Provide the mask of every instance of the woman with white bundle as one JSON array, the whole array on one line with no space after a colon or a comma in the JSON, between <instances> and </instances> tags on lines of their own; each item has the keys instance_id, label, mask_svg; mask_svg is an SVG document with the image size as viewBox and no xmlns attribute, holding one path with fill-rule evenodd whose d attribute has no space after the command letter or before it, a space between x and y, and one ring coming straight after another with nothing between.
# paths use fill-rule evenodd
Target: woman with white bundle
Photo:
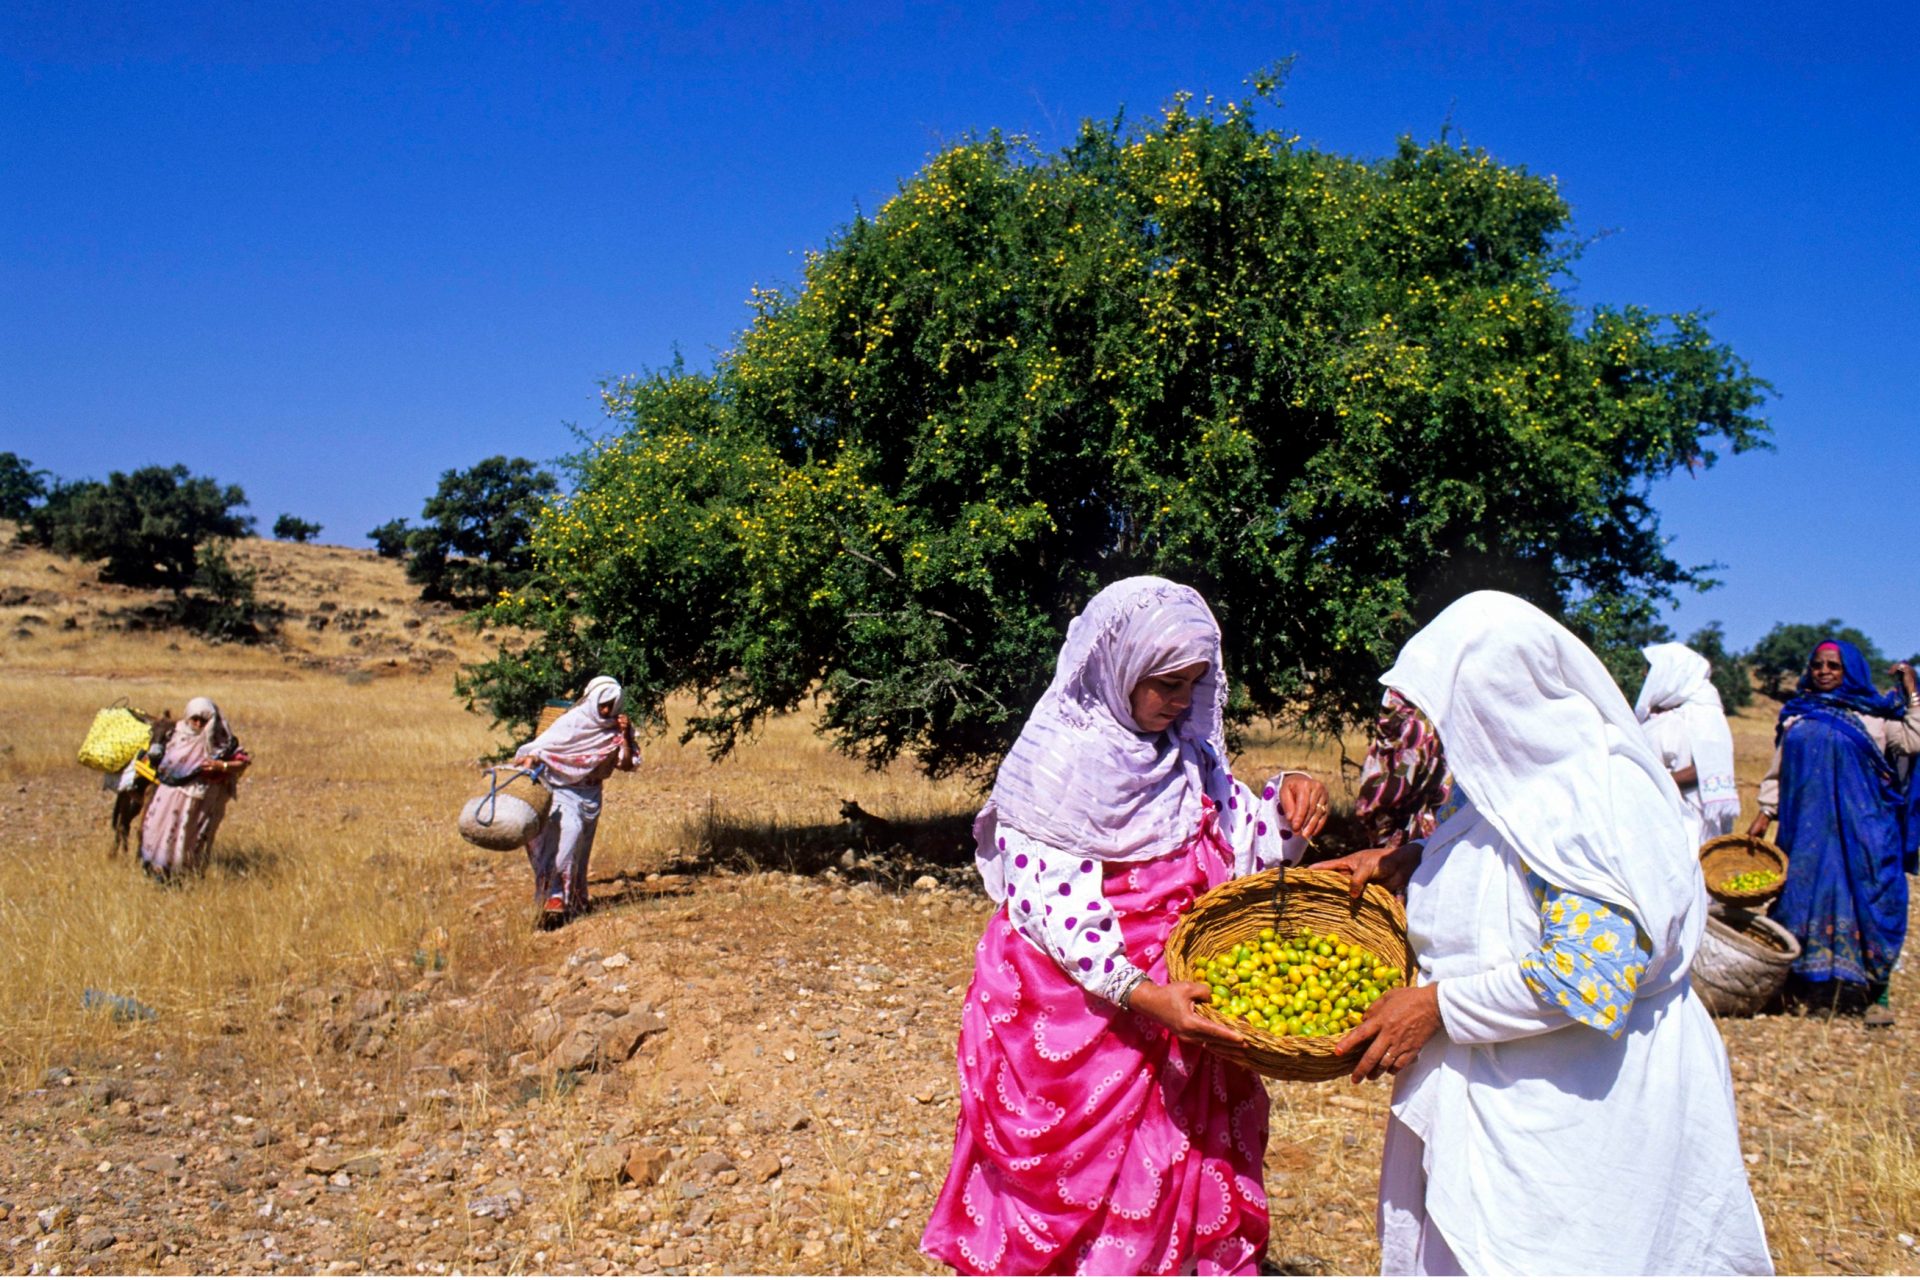
<instances>
[{"instance_id":1,"label":"woman with white bundle","mask_svg":"<svg viewBox=\"0 0 1920 1280\"><path fill-rule=\"evenodd\" d=\"M1712 838L1730 833L1741 809L1734 773L1732 737L1719 694L1710 679L1711 665L1705 657L1679 643L1660 643L1641 649L1651 666L1633 709L1649 742L1679 789L1682 815L1692 831L1695 848Z\"/></svg>"},{"instance_id":2,"label":"woman with white bundle","mask_svg":"<svg viewBox=\"0 0 1920 1280\"><path fill-rule=\"evenodd\" d=\"M638 758L629 718L621 710L624 695L620 684L604 674L590 681L580 701L560 716L544 733L517 749L513 763L525 769L540 765L539 780L551 791L554 801L546 822L527 848L534 879L535 894L545 923L558 924L585 911L587 904L587 868L601 807L602 783L616 769L632 771Z\"/></svg>"}]
</instances>

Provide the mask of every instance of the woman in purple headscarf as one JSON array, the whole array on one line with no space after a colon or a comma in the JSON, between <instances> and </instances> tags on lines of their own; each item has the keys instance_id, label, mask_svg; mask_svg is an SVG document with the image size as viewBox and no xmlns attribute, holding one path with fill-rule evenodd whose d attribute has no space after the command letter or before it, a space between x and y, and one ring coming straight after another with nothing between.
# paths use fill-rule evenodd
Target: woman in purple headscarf
<instances>
[{"instance_id":1,"label":"woman in purple headscarf","mask_svg":"<svg viewBox=\"0 0 1920 1280\"><path fill-rule=\"evenodd\" d=\"M978 866L999 907L978 946L958 1047L961 1105L953 1162L921 1244L926 1253L968 1274L1252 1273L1265 1252L1269 1226L1262 1177L1269 1100L1257 1075L1207 1052L1206 1044L1239 1037L1196 1012L1205 984L1169 983L1163 947L1180 914L1208 887L1299 855L1326 820L1326 788L1303 774L1278 774L1257 797L1229 773L1221 727L1226 691L1218 626L1198 592L1162 579L1142 576L1108 586L1071 622L1052 681L1007 757L975 826Z\"/></svg>"},{"instance_id":2,"label":"woman in purple headscarf","mask_svg":"<svg viewBox=\"0 0 1920 1280\"><path fill-rule=\"evenodd\" d=\"M1865 657L1846 641L1828 639L1814 649L1795 696L1782 706L1776 731L1776 752L1759 790L1759 812L1749 832L1762 837L1777 816L1778 842L1789 858L1787 881L1771 914L1799 938L1803 952L1794 965L1795 984L1810 1003L1828 1005L1864 996L1868 1026L1890 1027L1894 1020L1887 994L1888 978L1903 946L1907 922L1908 886L1920 824L1912 817L1892 762L1894 757L1920 755L1920 691L1911 665L1897 662L1892 669L1901 689L1883 695L1874 687Z\"/></svg>"}]
</instances>

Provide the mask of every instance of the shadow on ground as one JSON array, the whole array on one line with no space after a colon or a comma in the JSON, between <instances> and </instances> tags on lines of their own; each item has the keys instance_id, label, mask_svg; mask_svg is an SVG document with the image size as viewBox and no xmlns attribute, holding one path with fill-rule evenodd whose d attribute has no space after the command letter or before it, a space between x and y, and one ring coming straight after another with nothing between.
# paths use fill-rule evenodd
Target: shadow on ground
<instances>
[{"instance_id":1,"label":"shadow on ground","mask_svg":"<svg viewBox=\"0 0 1920 1280\"><path fill-rule=\"evenodd\" d=\"M891 892L904 891L925 875L949 886L975 887L979 884L973 861L972 810L906 819L881 819L852 807L855 814L847 821L812 824L789 824L748 821L726 815L711 806L703 817L689 824L681 846L692 851L662 869L668 875L697 876L723 870L731 872L774 871L815 877L829 872L847 881L870 881ZM651 881L636 888L657 888Z\"/></svg>"}]
</instances>

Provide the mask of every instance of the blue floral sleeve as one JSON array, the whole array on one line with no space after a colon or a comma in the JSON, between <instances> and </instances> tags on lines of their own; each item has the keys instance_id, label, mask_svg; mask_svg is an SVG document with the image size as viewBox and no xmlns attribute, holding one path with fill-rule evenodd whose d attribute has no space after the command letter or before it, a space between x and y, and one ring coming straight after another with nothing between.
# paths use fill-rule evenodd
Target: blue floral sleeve
<instances>
[{"instance_id":1,"label":"blue floral sleeve","mask_svg":"<svg viewBox=\"0 0 1920 1280\"><path fill-rule=\"evenodd\" d=\"M1631 915L1604 902L1553 886L1529 870L1528 883L1541 910L1541 945L1521 960L1522 976L1535 995L1554 1003L1573 1019L1617 1038L1622 1033L1651 949Z\"/></svg>"}]
</instances>

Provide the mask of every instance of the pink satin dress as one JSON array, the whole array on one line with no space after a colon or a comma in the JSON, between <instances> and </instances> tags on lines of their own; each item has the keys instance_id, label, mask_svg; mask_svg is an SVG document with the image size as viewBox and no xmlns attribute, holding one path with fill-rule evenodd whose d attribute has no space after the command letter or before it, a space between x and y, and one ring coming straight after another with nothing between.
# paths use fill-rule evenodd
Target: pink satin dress
<instances>
[{"instance_id":1,"label":"pink satin dress","mask_svg":"<svg viewBox=\"0 0 1920 1280\"><path fill-rule=\"evenodd\" d=\"M1262 1168L1268 1129L1268 1096L1258 1075L1177 1039L1158 1023L1088 994L1048 956L1016 933L1002 907L979 942L959 1039L960 1110L953 1160L920 1247L962 1274L1254 1274L1270 1232ZM1205 890L1231 878L1233 863L1209 804L1199 831L1179 850L1150 862L1112 865L1103 881L1130 959L1156 982L1167 982L1164 945L1179 916Z\"/></svg>"}]
</instances>

